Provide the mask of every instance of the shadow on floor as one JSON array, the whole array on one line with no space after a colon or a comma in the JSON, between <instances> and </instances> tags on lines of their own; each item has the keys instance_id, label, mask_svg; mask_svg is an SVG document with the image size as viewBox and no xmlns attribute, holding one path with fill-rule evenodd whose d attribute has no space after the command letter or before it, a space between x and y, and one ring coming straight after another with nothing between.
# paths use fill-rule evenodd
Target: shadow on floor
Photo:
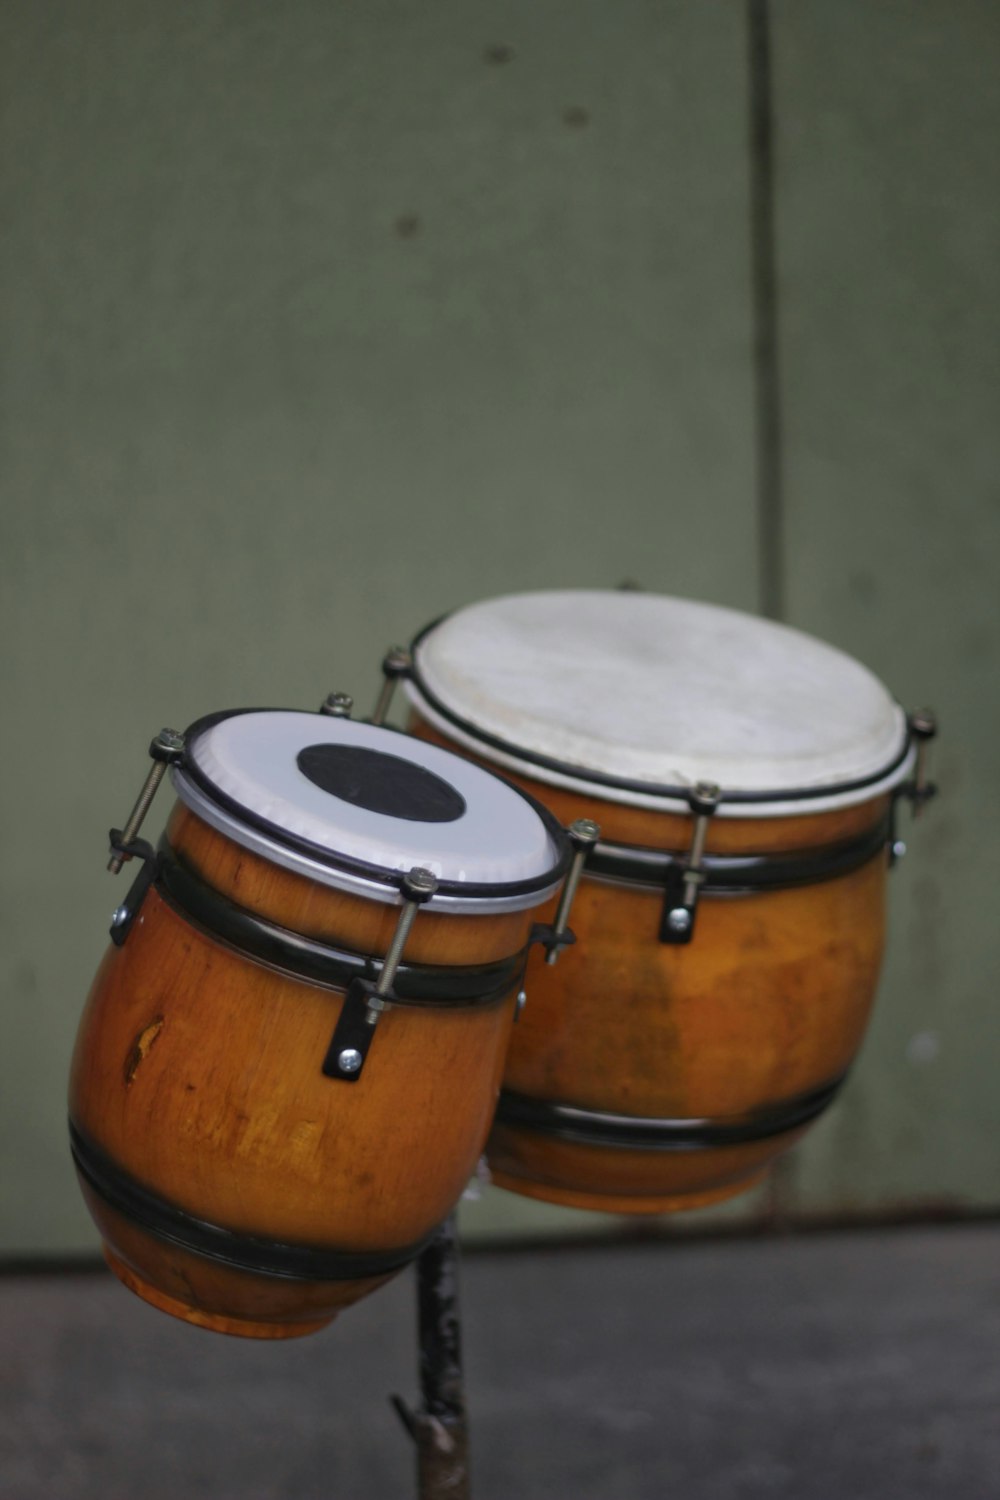
<instances>
[{"instance_id":1,"label":"shadow on floor","mask_svg":"<svg viewBox=\"0 0 1000 1500\"><path fill-rule=\"evenodd\" d=\"M899 1500L961 1495L963 1500L992 1500L1000 1491L1000 1227L980 1225L744 1240L468 1254L463 1269L463 1309L475 1500ZM416 1397L412 1275L406 1274L319 1335L285 1344L259 1344L200 1332L146 1307L103 1272L0 1278L3 1422L0 1431L1 1500L332 1500L407 1500L415 1494L411 1449L385 1399L392 1390Z\"/></svg>"}]
</instances>

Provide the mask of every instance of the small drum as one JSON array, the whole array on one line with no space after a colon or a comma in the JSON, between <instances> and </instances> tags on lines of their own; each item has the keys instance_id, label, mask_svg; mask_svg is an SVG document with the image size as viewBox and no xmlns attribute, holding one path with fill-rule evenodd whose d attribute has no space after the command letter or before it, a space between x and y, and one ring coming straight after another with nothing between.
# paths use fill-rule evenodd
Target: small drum
<instances>
[{"instance_id":1,"label":"small drum","mask_svg":"<svg viewBox=\"0 0 1000 1500\"><path fill-rule=\"evenodd\" d=\"M114 919L112 944L89 995L76 1046L70 1089L71 1143L81 1185L116 1275L147 1301L192 1323L231 1333L274 1339L313 1331L413 1259L456 1203L482 1150L491 1122L536 909L553 894L567 867L569 844L553 817L505 781L437 747L347 718L288 711L246 711L203 718L182 737L165 731L153 744L154 768L136 813L169 760L178 800L158 852L135 837L136 814L112 842L116 858L140 857L144 867Z\"/></svg>"},{"instance_id":2,"label":"small drum","mask_svg":"<svg viewBox=\"0 0 1000 1500\"><path fill-rule=\"evenodd\" d=\"M603 833L586 866L572 921L579 941L558 969L529 968L526 1011L513 1037L488 1158L496 1183L529 1196L583 1208L641 1213L705 1205L746 1189L834 1098L860 1045L874 995L883 944L885 876L894 844L893 803L904 787L919 798L930 790L914 783L915 734L934 732L929 715L910 722L880 683L857 661L795 630L722 608L637 592L531 593L475 604L437 622L416 639L408 660L391 653L385 672L405 677L415 733L502 768L561 818L595 818Z\"/></svg>"}]
</instances>

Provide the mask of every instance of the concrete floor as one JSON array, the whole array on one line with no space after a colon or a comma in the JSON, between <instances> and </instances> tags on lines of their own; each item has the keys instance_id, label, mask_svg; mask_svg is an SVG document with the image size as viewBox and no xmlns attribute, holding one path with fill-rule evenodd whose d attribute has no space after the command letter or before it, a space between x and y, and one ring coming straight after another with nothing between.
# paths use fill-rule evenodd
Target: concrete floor
<instances>
[{"instance_id":1,"label":"concrete floor","mask_svg":"<svg viewBox=\"0 0 1000 1500\"><path fill-rule=\"evenodd\" d=\"M1000 1226L964 1226L757 1240L650 1243L467 1255L463 1269L463 1306L475 1500L793 1500L918 1500L942 1496L994 1500L1000 1488ZM2 1428L0 1432L0 1500L178 1500L409 1500L415 1490L408 1440L385 1402L390 1390L416 1397L412 1277L405 1275L322 1334L284 1345L261 1345L199 1332L149 1309L102 1272L0 1278Z\"/></svg>"}]
</instances>

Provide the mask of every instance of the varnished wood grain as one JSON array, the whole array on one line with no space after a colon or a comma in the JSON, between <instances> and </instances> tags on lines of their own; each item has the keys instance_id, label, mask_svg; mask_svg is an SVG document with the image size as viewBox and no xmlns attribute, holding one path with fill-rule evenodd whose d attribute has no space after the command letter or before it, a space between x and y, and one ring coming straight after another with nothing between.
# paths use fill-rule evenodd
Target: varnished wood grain
<instances>
[{"instance_id":1,"label":"varnished wood grain","mask_svg":"<svg viewBox=\"0 0 1000 1500\"><path fill-rule=\"evenodd\" d=\"M399 915L399 906L351 895L278 866L223 837L178 802L168 823L167 836L177 854L217 891L259 915L317 940L340 943L376 957L386 953ZM487 962L513 954L523 945L532 919L524 912L492 914L436 914L429 904L420 914L407 941L406 958L415 962L462 965Z\"/></svg>"},{"instance_id":2,"label":"varnished wood grain","mask_svg":"<svg viewBox=\"0 0 1000 1500\"><path fill-rule=\"evenodd\" d=\"M393 1006L380 1019L362 1077L355 1084L331 1080L320 1071L344 999L340 993L278 973L212 940L178 914L152 889L123 947L110 948L95 979L80 1026L71 1072L70 1109L73 1120L121 1169L179 1209L237 1233L340 1251L391 1251L419 1241L452 1210L474 1167L491 1124L513 1013L512 996L490 1006ZM339 1307L379 1281L305 1284L236 1272L160 1242L87 1194L110 1250L109 1262L141 1296L202 1325L255 1334L254 1324L266 1324L268 1336L290 1336L334 1315ZM498 918L507 946L490 934L490 919L437 918L422 954L438 964L466 960L477 928L491 957L515 952L525 943L531 912ZM200 822L196 829L204 874L228 868L233 888L260 910L259 893L272 894L265 873L244 864L241 851ZM347 921L351 909L335 900L338 937L363 950Z\"/></svg>"},{"instance_id":3,"label":"varnished wood grain","mask_svg":"<svg viewBox=\"0 0 1000 1500\"><path fill-rule=\"evenodd\" d=\"M221 1265L207 1258L158 1239L115 1210L81 1181L82 1192L104 1241L104 1255L110 1268L129 1289L152 1305L179 1318L212 1331L260 1339L282 1339L312 1333L327 1325L340 1311L386 1283L390 1276L307 1283L275 1277L262 1277Z\"/></svg>"},{"instance_id":4,"label":"varnished wood grain","mask_svg":"<svg viewBox=\"0 0 1000 1500\"><path fill-rule=\"evenodd\" d=\"M571 921L578 941L550 968L533 955L526 976L527 1003L512 1039L504 1083L518 1092L598 1110L641 1116L692 1118L736 1115L825 1086L847 1068L859 1045L870 1011L882 946L884 877L880 859L839 880L749 897L704 899L699 907L695 937L690 945L668 946L657 940L663 901L660 893L591 881L581 882Z\"/></svg>"},{"instance_id":5,"label":"varnished wood grain","mask_svg":"<svg viewBox=\"0 0 1000 1500\"><path fill-rule=\"evenodd\" d=\"M881 854L851 874L794 889L743 896L702 898L693 942L675 947L658 941L664 898L658 890L583 878L570 920L578 941L551 967L533 954L526 976L527 1005L512 1036L503 1083L529 1098L629 1116L682 1119L724 1119L777 1105L835 1081L857 1054L871 1010L883 948L886 860ZM799 1130L737 1147L663 1151L602 1147L566 1142L530 1129L496 1124L486 1153L497 1183L530 1196L578 1207L629 1212L662 1212L697 1206L740 1192L757 1181L769 1162L803 1133ZM888 799L879 796L853 808L790 818L712 820L707 848L719 853L765 853L821 847L873 828L884 816ZM515 776L515 780L566 822L583 815L599 822L605 839L682 854L690 846L692 819L613 803ZM411 727L421 736L460 751L415 715Z\"/></svg>"},{"instance_id":6,"label":"varnished wood grain","mask_svg":"<svg viewBox=\"0 0 1000 1500\"><path fill-rule=\"evenodd\" d=\"M794 1143L804 1132L797 1130L764 1142L715 1149L709 1153L669 1152L669 1191L665 1189L665 1152L628 1150L570 1142L497 1123L490 1137L489 1168L493 1184L529 1197L584 1210L632 1214L656 1214L704 1207L747 1190L761 1180L774 1156Z\"/></svg>"}]
</instances>

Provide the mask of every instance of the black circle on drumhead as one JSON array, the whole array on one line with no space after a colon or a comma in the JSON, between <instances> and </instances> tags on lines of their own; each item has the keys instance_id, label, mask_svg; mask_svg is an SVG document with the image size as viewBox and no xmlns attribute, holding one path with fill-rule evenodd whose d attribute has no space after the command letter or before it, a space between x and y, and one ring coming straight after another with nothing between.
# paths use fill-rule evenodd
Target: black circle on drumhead
<instances>
[{"instance_id":1,"label":"black circle on drumhead","mask_svg":"<svg viewBox=\"0 0 1000 1500\"><path fill-rule=\"evenodd\" d=\"M424 767L397 756L361 746L323 743L306 747L297 754L297 765L304 775L323 791L365 810L408 821L434 823L452 822L462 817L466 810L465 798L449 783Z\"/></svg>"}]
</instances>

